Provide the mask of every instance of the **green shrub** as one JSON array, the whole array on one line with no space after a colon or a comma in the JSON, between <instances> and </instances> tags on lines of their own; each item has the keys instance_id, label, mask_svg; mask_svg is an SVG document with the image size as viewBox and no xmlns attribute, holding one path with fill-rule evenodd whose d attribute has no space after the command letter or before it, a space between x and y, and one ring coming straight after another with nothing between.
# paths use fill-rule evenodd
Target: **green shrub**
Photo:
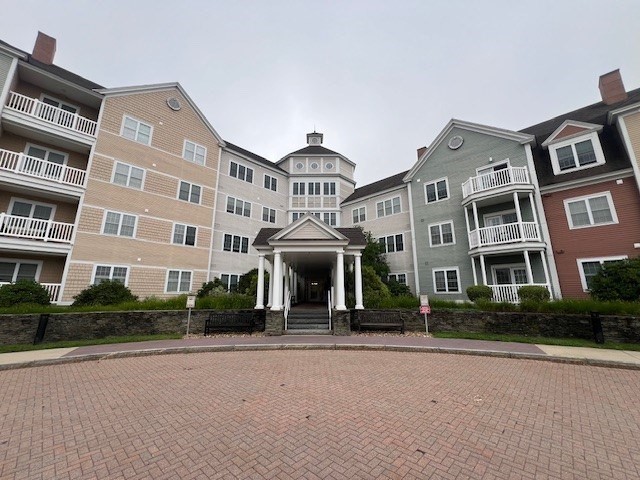
<instances>
[{"instance_id":1,"label":"green shrub","mask_svg":"<svg viewBox=\"0 0 640 480\"><path fill-rule=\"evenodd\" d=\"M418 298L414 296L410 295L402 295L400 296L392 296L389 298L384 298L380 299L379 304L377 308L388 309L413 309L418 310L420 303Z\"/></svg>"},{"instance_id":2,"label":"green shrub","mask_svg":"<svg viewBox=\"0 0 640 480\"><path fill-rule=\"evenodd\" d=\"M216 295L226 293L226 287L219 278L214 278L214 280L202 284L202 286L196 294L198 298L202 298L211 295Z\"/></svg>"},{"instance_id":3,"label":"green shrub","mask_svg":"<svg viewBox=\"0 0 640 480\"><path fill-rule=\"evenodd\" d=\"M50 296L46 289L40 284L34 281L25 279L0 287L0 307L9 307L22 304L45 305L50 305Z\"/></svg>"},{"instance_id":4,"label":"green shrub","mask_svg":"<svg viewBox=\"0 0 640 480\"><path fill-rule=\"evenodd\" d=\"M373 267L366 265L362 267L363 293L364 306L367 308L379 308L380 302L383 299L391 298L391 294L388 288L377 274Z\"/></svg>"},{"instance_id":5,"label":"green shrub","mask_svg":"<svg viewBox=\"0 0 640 480\"><path fill-rule=\"evenodd\" d=\"M550 292L546 287L540 286L530 285L526 285L528 286L523 286L518 289L518 296L522 302L529 301L533 301L542 302L550 300Z\"/></svg>"},{"instance_id":6,"label":"green shrub","mask_svg":"<svg viewBox=\"0 0 640 480\"><path fill-rule=\"evenodd\" d=\"M99 284L92 285L87 288L74 297L73 306L104 305L115 305L128 302L136 302L138 297L133 295L131 291L123 283L116 281L104 281Z\"/></svg>"},{"instance_id":7,"label":"green shrub","mask_svg":"<svg viewBox=\"0 0 640 480\"><path fill-rule=\"evenodd\" d=\"M255 299L253 296L236 293L229 293L221 295L210 296L198 299L196 306L199 309L213 309L217 310L236 309L253 309L255 306Z\"/></svg>"},{"instance_id":8,"label":"green shrub","mask_svg":"<svg viewBox=\"0 0 640 480\"><path fill-rule=\"evenodd\" d=\"M396 297L403 296L412 296L412 293L408 285L400 283L394 279L390 279L386 284L392 296Z\"/></svg>"},{"instance_id":9,"label":"green shrub","mask_svg":"<svg viewBox=\"0 0 640 480\"><path fill-rule=\"evenodd\" d=\"M466 290L467 295L469 299L474 302L480 299L491 300L493 296L493 291L489 286L483 285L476 285L472 286L469 286Z\"/></svg>"},{"instance_id":10,"label":"green shrub","mask_svg":"<svg viewBox=\"0 0 640 480\"><path fill-rule=\"evenodd\" d=\"M590 285L590 294L595 299L603 301L636 301L640 300L640 257L629 260L624 260L604 263L601 269L592 279Z\"/></svg>"}]
</instances>

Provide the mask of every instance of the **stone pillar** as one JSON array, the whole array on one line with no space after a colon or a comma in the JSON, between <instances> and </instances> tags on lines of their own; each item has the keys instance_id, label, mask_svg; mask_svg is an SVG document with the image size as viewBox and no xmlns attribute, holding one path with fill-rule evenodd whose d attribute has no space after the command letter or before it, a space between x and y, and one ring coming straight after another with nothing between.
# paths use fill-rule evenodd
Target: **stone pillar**
<instances>
[{"instance_id":1,"label":"stone pillar","mask_svg":"<svg viewBox=\"0 0 640 480\"><path fill-rule=\"evenodd\" d=\"M364 309L363 302L362 280L361 257L361 253L359 252L354 254L355 258L355 309Z\"/></svg>"},{"instance_id":2,"label":"stone pillar","mask_svg":"<svg viewBox=\"0 0 640 480\"><path fill-rule=\"evenodd\" d=\"M346 310L345 300L344 263L344 255L343 250L338 250L336 257L336 286L335 291L336 297L335 306L336 310Z\"/></svg>"},{"instance_id":3,"label":"stone pillar","mask_svg":"<svg viewBox=\"0 0 640 480\"><path fill-rule=\"evenodd\" d=\"M273 293L271 310L277 311L282 309L282 266L281 251L274 251L273 276Z\"/></svg>"},{"instance_id":4,"label":"stone pillar","mask_svg":"<svg viewBox=\"0 0 640 480\"><path fill-rule=\"evenodd\" d=\"M259 254L258 277L258 281L256 297L256 304L255 309L264 309L264 277L265 261L265 257L263 253Z\"/></svg>"},{"instance_id":5,"label":"stone pillar","mask_svg":"<svg viewBox=\"0 0 640 480\"><path fill-rule=\"evenodd\" d=\"M333 335L340 336L348 336L351 334L351 330L350 326L351 322L351 312L347 310L333 310L332 317Z\"/></svg>"}]
</instances>

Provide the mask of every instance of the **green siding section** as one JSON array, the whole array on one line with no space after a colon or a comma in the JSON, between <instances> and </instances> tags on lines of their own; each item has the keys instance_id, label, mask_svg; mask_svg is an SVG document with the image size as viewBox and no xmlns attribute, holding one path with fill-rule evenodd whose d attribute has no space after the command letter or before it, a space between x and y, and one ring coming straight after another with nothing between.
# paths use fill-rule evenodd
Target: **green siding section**
<instances>
[{"instance_id":1,"label":"green siding section","mask_svg":"<svg viewBox=\"0 0 640 480\"><path fill-rule=\"evenodd\" d=\"M414 176L412 182L412 195L418 271L421 293L427 293L443 299L466 300L466 288L473 284L473 278L467 231L462 202L462 184L470 178L477 175L476 169L489 166L493 163L498 163L508 158L511 166L520 167L527 166L525 148L518 142L454 127L445 137L441 144L437 146L425 163ZM443 294L435 293L432 270L443 267L458 267L460 272L460 294ZM454 222L455 245L430 248L428 225L450 220ZM426 205L425 184L444 177L448 179L449 199ZM449 138L459 134L465 141L458 150L450 150L447 145ZM495 207L495 211L513 209L513 203L490 206L478 213L481 216ZM525 221L533 217L527 199L521 198L521 205Z\"/></svg>"}]
</instances>

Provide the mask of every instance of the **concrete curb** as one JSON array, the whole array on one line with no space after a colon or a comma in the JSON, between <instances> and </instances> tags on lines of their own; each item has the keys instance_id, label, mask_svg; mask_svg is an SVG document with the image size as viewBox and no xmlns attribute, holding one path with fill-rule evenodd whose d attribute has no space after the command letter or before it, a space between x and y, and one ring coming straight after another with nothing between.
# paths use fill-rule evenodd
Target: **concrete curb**
<instances>
[{"instance_id":1,"label":"concrete curb","mask_svg":"<svg viewBox=\"0 0 640 480\"><path fill-rule=\"evenodd\" d=\"M43 366L69 364L92 361L159 355L229 352L293 350L330 350L353 351L381 351L415 353L435 353L532 360L575 365L582 365L633 370L640 370L640 365L615 361L555 356L544 354L523 353L488 350L475 350L437 347L386 345L345 344L258 344L193 346L149 349L92 354L47 359L0 365L0 371Z\"/></svg>"}]
</instances>

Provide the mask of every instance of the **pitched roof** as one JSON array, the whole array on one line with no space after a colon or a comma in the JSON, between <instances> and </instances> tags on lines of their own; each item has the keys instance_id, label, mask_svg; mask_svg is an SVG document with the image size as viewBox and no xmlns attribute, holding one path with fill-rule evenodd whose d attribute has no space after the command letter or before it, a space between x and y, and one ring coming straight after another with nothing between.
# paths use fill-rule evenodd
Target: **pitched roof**
<instances>
[{"instance_id":1,"label":"pitched roof","mask_svg":"<svg viewBox=\"0 0 640 480\"><path fill-rule=\"evenodd\" d=\"M355 189L353 193L344 200L343 200L342 204L348 203L392 188L404 185L403 179L409 170L402 172L375 182Z\"/></svg>"},{"instance_id":2,"label":"pitched roof","mask_svg":"<svg viewBox=\"0 0 640 480\"><path fill-rule=\"evenodd\" d=\"M343 156L339 153L318 145L310 145L308 146L288 154L285 156L298 155L304 155L302 154L311 155L336 155Z\"/></svg>"},{"instance_id":3,"label":"pitched roof","mask_svg":"<svg viewBox=\"0 0 640 480\"><path fill-rule=\"evenodd\" d=\"M265 158L243 148L236 145L225 140L226 149L233 151L260 163L273 169L278 170L286 174L287 172L274 163Z\"/></svg>"},{"instance_id":4,"label":"pitched roof","mask_svg":"<svg viewBox=\"0 0 640 480\"><path fill-rule=\"evenodd\" d=\"M349 240L349 245L352 246L356 245L358 246L367 245L366 238L361 228L345 228L339 227L335 229ZM257 246L268 246L268 239L275 235L283 229L277 228L262 228L258 233L252 245Z\"/></svg>"},{"instance_id":5,"label":"pitched roof","mask_svg":"<svg viewBox=\"0 0 640 480\"><path fill-rule=\"evenodd\" d=\"M640 88L629 92L626 100L610 105L608 105L601 101L585 107L563 114L548 120L521 130L521 132L530 134L535 136L537 141L536 147L532 149L537 174L540 186L562 183L632 167L618 130L615 125L608 125L608 112L625 106L640 102ZM574 120L580 122L603 125L603 129L599 136L606 160L604 164L584 170L554 175L549 150L542 147L542 143L566 120Z\"/></svg>"}]
</instances>

